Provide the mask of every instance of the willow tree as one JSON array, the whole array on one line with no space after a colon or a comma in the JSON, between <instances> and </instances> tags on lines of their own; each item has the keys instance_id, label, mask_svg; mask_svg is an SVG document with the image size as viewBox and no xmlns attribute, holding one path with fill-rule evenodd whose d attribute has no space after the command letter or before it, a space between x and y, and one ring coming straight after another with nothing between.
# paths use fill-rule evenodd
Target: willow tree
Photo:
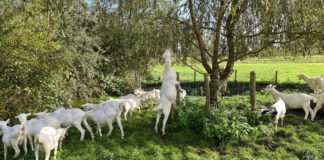
<instances>
[{"instance_id":1,"label":"willow tree","mask_svg":"<svg viewBox=\"0 0 324 160\"><path fill-rule=\"evenodd\" d=\"M115 76L125 75L131 75L135 72L148 73L148 72L161 56L159 56L167 46L171 43L169 31L165 22L162 20L156 20L154 14L161 11L157 9L159 5L152 1L135 0L131 1L127 0L102 0L98 1L94 1L93 5L94 9L98 11L99 25L98 34L102 40L101 48L103 49L103 55L110 61L101 67L101 69Z\"/></svg>"},{"instance_id":2,"label":"willow tree","mask_svg":"<svg viewBox=\"0 0 324 160\"><path fill-rule=\"evenodd\" d=\"M218 103L218 97L221 86L225 83L232 74L235 61L239 60L247 56L258 56L266 49L273 47L283 49L304 48L303 52L312 49L314 43L318 44L323 36L323 9L322 11L323 2L319 0L309 1L305 0L285 1L237 0L189 0L185 1L179 1L170 5L170 12L162 18L169 19L169 24L173 25L175 30L179 30L178 35L178 46L174 49L180 51L188 59L183 59L184 63L199 71L193 64L201 64L210 76L211 101Z\"/></svg>"}]
</instances>

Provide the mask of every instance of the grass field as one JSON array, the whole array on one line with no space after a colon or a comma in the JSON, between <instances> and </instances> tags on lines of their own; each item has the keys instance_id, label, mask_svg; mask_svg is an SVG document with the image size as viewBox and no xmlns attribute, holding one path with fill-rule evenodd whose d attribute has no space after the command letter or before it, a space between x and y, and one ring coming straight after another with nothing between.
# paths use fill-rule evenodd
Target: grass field
<instances>
[{"instance_id":1,"label":"grass field","mask_svg":"<svg viewBox=\"0 0 324 160\"><path fill-rule=\"evenodd\" d=\"M114 129L111 136L107 138L108 126L103 127L103 138L96 134L96 141L91 141L89 132L86 132L85 141L79 141L80 133L74 128L70 129L69 134L63 142L63 149L58 152L57 157L58 160L105 160L114 159L137 160L202 159L291 159L324 159L324 121L319 115L314 122L303 119L304 115L304 111L294 111L288 110L285 118L283 127L280 126L272 135L258 138L254 137L247 137L239 142L233 141L219 145L214 144L200 135L188 128L180 130L172 128L169 121L167 127L167 135L163 136L159 133L154 133L154 126L156 113L151 111L152 107L142 109L141 115L136 110L132 117L128 114L128 121L122 120L125 134L125 139L121 141L119 127L114 123ZM309 59L301 59L294 61L277 59L276 63L266 63L270 61L266 59L250 59L236 63L235 67L238 71L238 81L249 81L249 71L256 71L258 81L273 81L276 69L279 73L279 83L287 82L296 83L304 83L303 81L299 81L296 76L301 73L305 73L310 76L318 76L324 74L324 63L318 63L323 60L324 56L320 56ZM238 106L242 104L249 104L249 96L241 96L225 97L221 98L220 105L227 105ZM180 71L180 81L193 81L193 72L190 68L177 65L172 68L176 71ZM270 94L263 91L257 93L257 104L269 104L274 102ZM205 101L204 97L189 97L188 101L198 104L202 107ZM78 107L86 102L98 103L99 99L88 100L75 100L72 107ZM156 78L163 74L163 66L158 66L153 69L152 75ZM23 159L27 160L34 159L34 155L31 151L24 157L22 148L21 150L22 155L17 159ZM10 160L14 154L13 149L9 149L8 158ZM3 148L1 144L0 149L0 160L3 156ZM202 76L198 74L197 78L198 82L202 80ZM89 122L95 132L96 128L94 124ZM44 159L44 153L42 153L40 159ZM273 123L269 123L268 126L273 127ZM159 128L161 128L161 120Z\"/></svg>"},{"instance_id":2,"label":"grass field","mask_svg":"<svg viewBox=\"0 0 324 160\"><path fill-rule=\"evenodd\" d=\"M242 82L249 82L250 71L255 71L257 76L257 81L274 82L275 78L275 72L278 71L278 83L305 83L302 81L298 80L297 75L304 73L311 77L324 75L324 56L314 56L310 57L298 57L294 59L288 59L278 57L269 59L270 58L264 58L260 59L256 58L252 58L241 61L236 62L233 69L237 70L237 81ZM173 66L173 70L180 73L180 82L194 82L194 71L190 68L186 66L178 65ZM154 83L159 82L158 79L163 73L164 66L157 66L153 68L151 80L143 78L143 83ZM203 75L197 73L197 81L203 81ZM234 75L233 73L229 80L234 82ZM204 71L203 66L197 66L200 70Z\"/></svg>"},{"instance_id":3,"label":"grass field","mask_svg":"<svg viewBox=\"0 0 324 160\"><path fill-rule=\"evenodd\" d=\"M314 123L309 120L303 120L303 111L297 112L288 111L286 115L283 127L279 126L278 130L272 135L258 138L248 138L244 139L239 143L234 141L220 145L211 144L208 140L203 139L201 135L196 134L189 129L177 130L170 128L170 123L168 123L166 136L162 136L154 132L155 113L151 111L151 108L145 108L140 115L136 110L132 117L129 116L127 121L122 121L125 133L125 139L121 141L119 127L114 123L114 129L110 137L105 136L108 131L107 127L103 127L103 132L104 136L100 137L96 134L96 141L91 141L87 131L84 141L79 141L80 133L74 128L70 129L69 134L63 142L63 149L58 152L57 156L58 160L105 160L114 159L137 160L143 160L198 159L266 159L324 159L324 153L324 120L318 118ZM224 97L221 103L232 103L232 105L238 105L239 103L249 103L249 98L246 96ZM261 103L273 103L271 95L264 93L258 93L258 101ZM188 100L200 104L204 103L204 97L192 97ZM20 159L34 159L34 154L30 152L25 156L20 156ZM78 107L87 100L79 100L75 102L74 107ZM14 153L12 149L9 149L9 159L11 159ZM4 149L0 146L0 154L2 159ZM97 102L100 100L96 99L89 102ZM45 157L43 152L40 159ZM94 124L90 126L95 130ZM269 127L273 126L270 122Z\"/></svg>"}]
</instances>

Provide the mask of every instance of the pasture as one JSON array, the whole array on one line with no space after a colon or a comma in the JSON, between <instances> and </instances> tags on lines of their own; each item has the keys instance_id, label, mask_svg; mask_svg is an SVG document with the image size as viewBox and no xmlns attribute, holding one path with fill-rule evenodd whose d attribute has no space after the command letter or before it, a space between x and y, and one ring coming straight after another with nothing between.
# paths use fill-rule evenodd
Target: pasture
<instances>
[{"instance_id":1,"label":"pasture","mask_svg":"<svg viewBox=\"0 0 324 160\"><path fill-rule=\"evenodd\" d=\"M237 62L234 66L234 70L237 70L237 82L249 82L250 78L250 71L256 71L257 82L269 82L273 83L275 80L275 72L278 71L278 83L284 83L305 84L305 81L298 80L297 75L304 73L310 77L312 77L324 75L324 56L319 55L315 56L311 56L290 58L279 57L269 58L250 58ZM194 71L190 67L182 65L174 65L173 68L175 72L179 72L181 82L194 82ZM163 70L164 66L160 65L153 68L151 73L151 77L147 78L148 79L143 78L143 83L158 83L159 77L163 74ZM196 81L203 81L203 75L197 72ZM234 71L232 75L228 81L234 81ZM204 68L200 65L198 65L198 69L205 72Z\"/></svg>"},{"instance_id":2,"label":"pasture","mask_svg":"<svg viewBox=\"0 0 324 160\"><path fill-rule=\"evenodd\" d=\"M1 139L0 158L24 160L38 159L38 146L42 145L46 153L41 150L39 159L78 160L133 160L260 159L324 159L324 124L323 113L319 113L314 122L304 118L304 113L314 115L310 106L314 101L324 106L324 99L303 94L288 95L278 93L318 93L319 89L324 91L324 78L310 78L324 75L323 33L324 1L250 1L242 0L212 1L182 0L178 1L108 0L51 1L45 0L30 1L20 0L0 1L0 135ZM304 108L297 110L287 110L283 126L277 126L273 116L259 116L263 107L262 114L282 117L286 106L288 108ZM27 135L31 145L34 137L35 153L31 151L32 147L28 144L28 155L21 144L26 141ZM63 141L63 146L56 155L57 146L70 126L71 128ZM274 102L273 97L282 99L285 103L270 107ZM279 92L275 91L272 85L263 90L270 83L275 83ZM223 78L218 84L218 77L229 77L227 84ZM102 127L103 137L96 133L98 128ZM211 84L209 86L206 72L202 65L207 69ZM170 108L176 99L178 107ZM110 96L121 99L110 100ZM186 62L195 66L185 66ZM156 121L160 121L158 128Z\"/></svg>"},{"instance_id":3,"label":"pasture","mask_svg":"<svg viewBox=\"0 0 324 160\"><path fill-rule=\"evenodd\" d=\"M324 131L323 127L324 123L323 119L317 118L315 122L303 119L303 110L295 111L289 110L285 118L283 128L279 124L277 132L273 130L273 125L268 118L261 120L269 130L265 131L268 135L259 136L255 135L243 137L238 140L234 139L220 144L214 143L202 134L196 131L191 127L179 127L182 121L177 115L174 123L168 122L167 129L167 135L162 137L161 133L154 133L155 112L151 111L152 107L145 107L140 114L135 110L133 116L129 116L127 121L122 120L125 133L125 140L120 139L120 132L116 123L111 136L107 138L108 126L103 127L103 138L96 134L96 140L91 142L89 132L86 132L85 141L79 141L80 133L74 128L70 129L69 134L63 142L63 149L58 151L57 160L84 160L115 159L145 160L194 159L324 159ZM249 96L234 96L232 97L222 97L221 105L227 107L247 107L249 111ZM186 106L181 105L176 110L176 115L187 109L192 108L203 107L204 101L204 97L188 97ZM264 92L259 92L257 96L258 102L265 104L274 102L271 95ZM77 107L86 102L98 102L100 99L90 99L88 100L75 100L72 107ZM20 156L19 159L34 159L34 153L30 152L25 156ZM13 150L9 149L9 160L13 154ZM90 123L93 130L96 129L94 124ZM3 156L3 148L1 147L0 155ZM42 158L45 153L41 153ZM155 106L158 104L156 100Z\"/></svg>"},{"instance_id":4,"label":"pasture","mask_svg":"<svg viewBox=\"0 0 324 160\"><path fill-rule=\"evenodd\" d=\"M57 156L58 160L86 160L109 159L151 160L152 159L160 160L165 159L324 159L324 121L319 114L315 121L303 120L303 110L288 110L285 118L283 127L279 125L275 132L273 121L270 117L256 119L256 112L250 112L249 96L246 93L229 97L225 96L220 98L220 104L223 109L217 111L213 109L212 114L216 115L225 113L240 110L237 115L231 115L223 119L247 119L251 129L243 127L245 122L236 124L229 121L228 123L235 126L215 129L211 139L206 131L206 126L197 120L203 115L205 97L200 97L188 96L186 99L187 106L182 105L176 108L175 113L175 122L168 121L166 136L154 132L154 126L156 113L152 111L152 107L144 107L140 114L136 110L132 116L128 115L128 120L122 120L125 134L125 140L120 139L120 132L116 122L111 136L107 138L108 126L103 127L103 136L96 135L95 141L91 141L89 132L86 132L85 141L79 141L80 132L73 128L69 130L69 134L63 142L63 149L58 152ZM258 82L264 82L273 81L274 71L278 69L280 77L277 83L286 83L301 84L305 82L299 81L296 75L301 73L305 73L311 76L315 76L322 75L323 64L315 62L311 59L305 63L299 63L302 61L293 61L288 60L269 63L267 59L249 59L238 63L234 66L238 71L238 82L249 82L249 72L253 70L257 72ZM181 76L181 81L192 81L193 72L190 68L178 65L173 67L175 71L179 71ZM271 95L262 90L257 93L257 103L259 107L262 104L270 104L274 102ZM86 102L97 103L101 100L105 100L105 97L98 99L75 99L71 108L78 108ZM153 68L152 75L161 75L163 71L163 66L158 66ZM30 152L30 147L29 152L26 156L21 155L19 159L34 159L34 154ZM246 133L248 133L244 136L238 136L235 138L228 138L228 134L232 135ZM190 125L203 125L205 130L200 130ZM228 140L221 141L217 141L214 136L218 136ZM93 122L88 121L94 131L97 129ZM13 149L9 149L9 160L14 153ZM285 90L284 92L289 93L296 92L296 90ZM214 123L214 127L224 125L222 121L220 124ZM253 131L253 127L261 127L261 130ZM1 159L3 155L3 148L1 145L0 149ZM188 118L193 114L197 119L192 119ZM197 81L201 80L202 76L198 74ZM231 131L237 125L237 130ZM319 59L323 56L315 56ZM44 153L41 153L41 157L44 157ZM256 61L262 63L257 65ZM160 121L159 129L162 126ZM157 106L157 100L154 106ZM254 119L254 122L249 122Z\"/></svg>"}]
</instances>

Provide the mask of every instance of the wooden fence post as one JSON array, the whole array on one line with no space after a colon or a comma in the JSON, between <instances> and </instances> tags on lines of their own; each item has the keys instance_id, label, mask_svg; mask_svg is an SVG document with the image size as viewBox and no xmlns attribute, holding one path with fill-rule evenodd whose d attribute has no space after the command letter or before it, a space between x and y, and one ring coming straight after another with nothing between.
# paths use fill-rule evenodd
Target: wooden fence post
<instances>
[{"instance_id":1,"label":"wooden fence post","mask_svg":"<svg viewBox=\"0 0 324 160\"><path fill-rule=\"evenodd\" d=\"M207 118L210 118L210 95L209 86L209 82L208 78L209 76L208 74L204 74L205 91L206 93L206 114Z\"/></svg>"},{"instance_id":2,"label":"wooden fence post","mask_svg":"<svg viewBox=\"0 0 324 160\"><path fill-rule=\"evenodd\" d=\"M276 71L275 74L275 85L277 85L278 75L278 71Z\"/></svg>"},{"instance_id":3,"label":"wooden fence post","mask_svg":"<svg viewBox=\"0 0 324 160\"><path fill-rule=\"evenodd\" d=\"M252 111L255 111L256 107L256 75L254 71L253 71L251 72L250 73L250 104L251 102Z\"/></svg>"},{"instance_id":4,"label":"wooden fence post","mask_svg":"<svg viewBox=\"0 0 324 160\"><path fill-rule=\"evenodd\" d=\"M237 70L235 70L235 78L234 82L237 83Z\"/></svg>"},{"instance_id":5,"label":"wooden fence post","mask_svg":"<svg viewBox=\"0 0 324 160\"><path fill-rule=\"evenodd\" d=\"M180 85L176 85L176 93L177 91L176 97L176 106L179 106L180 104ZM175 104L173 103L172 102L171 109L171 123L174 122L174 112ZM177 76L177 80L179 83L179 72L176 72Z\"/></svg>"},{"instance_id":6,"label":"wooden fence post","mask_svg":"<svg viewBox=\"0 0 324 160\"><path fill-rule=\"evenodd\" d=\"M203 91L203 87L201 85L200 90L201 96L205 95L204 94Z\"/></svg>"},{"instance_id":7,"label":"wooden fence post","mask_svg":"<svg viewBox=\"0 0 324 160\"><path fill-rule=\"evenodd\" d=\"M135 71L135 81L137 88L141 88L141 76L139 72L137 71Z\"/></svg>"},{"instance_id":8,"label":"wooden fence post","mask_svg":"<svg viewBox=\"0 0 324 160\"><path fill-rule=\"evenodd\" d=\"M180 84L179 76L179 72L176 72L177 76L177 80L179 83L177 86L176 84L177 93L176 102L176 106L180 106Z\"/></svg>"},{"instance_id":9,"label":"wooden fence post","mask_svg":"<svg viewBox=\"0 0 324 160\"><path fill-rule=\"evenodd\" d=\"M196 87L196 71L194 71L194 87Z\"/></svg>"}]
</instances>

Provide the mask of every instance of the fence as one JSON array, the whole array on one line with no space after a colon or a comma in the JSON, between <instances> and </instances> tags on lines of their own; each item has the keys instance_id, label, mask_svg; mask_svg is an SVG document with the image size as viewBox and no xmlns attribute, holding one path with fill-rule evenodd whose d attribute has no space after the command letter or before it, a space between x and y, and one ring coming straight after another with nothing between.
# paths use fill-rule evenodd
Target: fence
<instances>
[{"instance_id":1,"label":"fence","mask_svg":"<svg viewBox=\"0 0 324 160\"><path fill-rule=\"evenodd\" d=\"M222 96L237 96L239 101L244 99L245 103L248 98L251 104L252 110L255 110L256 104L256 92L262 90L269 84L274 84L278 85L277 90L282 91L287 89L291 89L298 90L301 92L313 92L307 85L304 81L300 80L299 81L296 73L284 72L280 72L276 70L268 73L261 72L259 75L258 72L244 72L240 73L239 71L235 70L229 79L227 84L226 91L222 93L221 92ZM206 96L206 101L207 117L209 116L210 104L209 86L208 75L203 75L194 71L193 74L192 81L182 80L182 74L177 71L177 78L181 84L181 88L186 90L188 95L195 96ZM140 86L142 85L143 88L149 90L153 88L160 88L162 80L161 79L151 83L137 84ZM310 75L319 74L316 72L310 72L309 70L306 74ZM202 79L203 77L204 81L197 81L197 79ZM137 76L137 81L142 78ZM171 121L173 121L173 117L171 117ZM303 73L302 71L299 73Z\"/></svg>"},{"instance_id":2,"label":"fence","mask_svg":"<svg viewBox=\"0 0 324 160\"><path fill-rule=\"evenodd\" d=\"M298 79L297 74L305 73L311 77L315 76L319 76L321 75L318 71L314 70L304 70L292 72L286 71L279 71L275 70L265 73L264 71L256 70L256 90L259 91L269 84L274 84L278 85L279 90L291 89L295 89L299 90L303 92L311 92L310 88L306 86L308 85L303 81ZM225 96L240 95L248 95L250 78L250 71L241 71L235 70L228 80L226 91L225 93L221 94ZM187 72L179 72L180 77L181 87L187 90L187 95L200 96L204 96L204 76L198 72L192 71L191 75ZM142 78L145 79L142 84L142 88L147 89L156 88L160 88L162 82L161 77L150 78L152 79L147 81L147 78ZM189 79L190 75L193 77Z\"/></svg>"}]
</instances>

